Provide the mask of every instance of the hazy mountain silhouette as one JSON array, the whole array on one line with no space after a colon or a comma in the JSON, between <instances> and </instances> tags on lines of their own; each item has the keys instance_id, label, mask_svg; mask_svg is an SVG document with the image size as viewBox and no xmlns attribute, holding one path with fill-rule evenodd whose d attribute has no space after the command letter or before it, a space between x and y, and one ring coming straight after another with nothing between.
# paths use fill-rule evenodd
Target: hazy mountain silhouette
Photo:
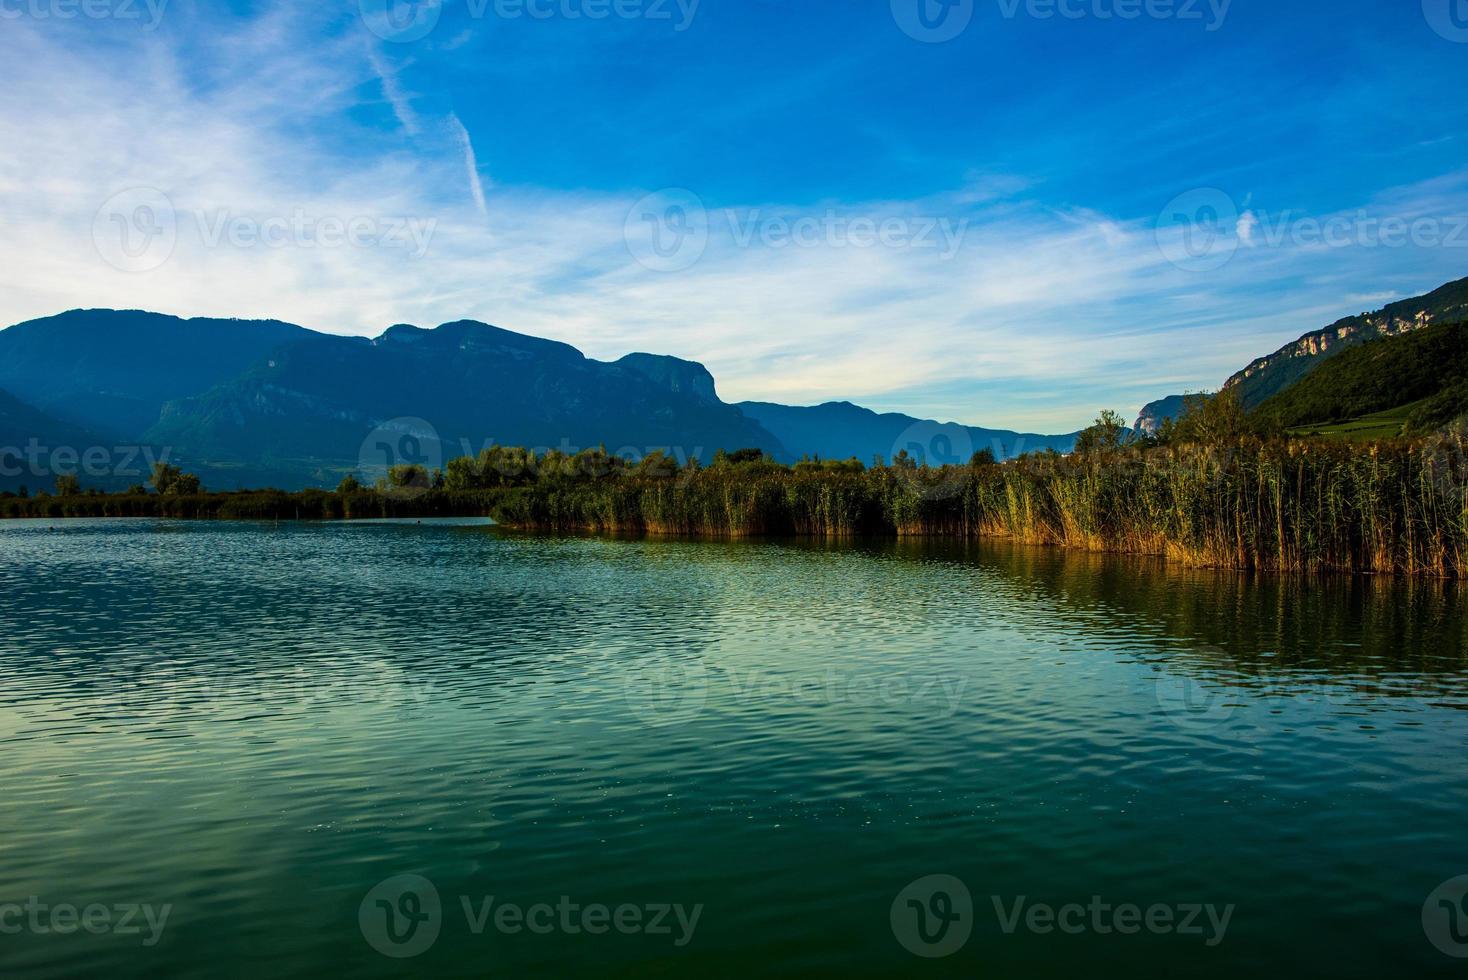
<instances>
[{"instance_id":1,"label":"hazy mountain silhouette","mask_svg":"<svg viewBox=\"0 0 1468 980\"><path fill-rule=\"evenodd\" d=\"M974 453L988 448L1001 460L1045 449L1071 452L1077 435L1042 435L990 429L920 419L897 413L880 414L847 402L834 402L812 407L794 407L762 402L738 402L739 409L771 432L786 446L827 459L855 458L869 465L877 455L887 460L903 450L921 462L937 465L949 463L966 464Z\"/></svg>"},{"instance_id":2,"label":"hazy mountain silhouette","mask_svg":"<svg viewBox=\"0 0 1468 980\"><path fill-rule=\"evenodd\" d=\"M757 448L787 462L808 454L831 458L890 456L903 448L934 463L989 447L1002 457L1043 448L1070 449L1074 436L1044 436L924 422L902 415L880 415L843 402L811 408L723 403L705 366L670 356L636 353L608 363L588 358L572 346L466 320L428 329L398 324L374 339L325 334L282 322L176 317L139 311L77 310L0 330L0 388L13 395L6 445L33 436L58 445L130 443L147 446L200 473L209 487L331 485L366 461L383 464L408 456L433 466L493 443L575 451L604 444L609 451L642 454L658 449L708 462L719 449Z\"/></svg>"}]
</instances>

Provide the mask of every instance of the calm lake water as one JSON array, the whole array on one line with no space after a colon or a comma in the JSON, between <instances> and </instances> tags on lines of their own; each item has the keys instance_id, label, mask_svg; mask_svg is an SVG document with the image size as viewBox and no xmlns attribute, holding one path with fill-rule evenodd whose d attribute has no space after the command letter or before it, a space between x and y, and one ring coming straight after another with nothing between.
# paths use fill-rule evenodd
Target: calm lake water
<instances>
[{"instance_id":1,"label":"calm lake water","mask_svg":"<svg viewBox=\"0 0 1468 980\"><path fill-rule=\"evenodd\" d=\"M1003 545L701 543L533 537L445 524L320 525L78 521L0 525L0 976L570 975L1359 976L1462 974L1468 948L1468 842L1468 617L1461 594L1444 584L1262 579Z\"/></svg>"}]
</instances>

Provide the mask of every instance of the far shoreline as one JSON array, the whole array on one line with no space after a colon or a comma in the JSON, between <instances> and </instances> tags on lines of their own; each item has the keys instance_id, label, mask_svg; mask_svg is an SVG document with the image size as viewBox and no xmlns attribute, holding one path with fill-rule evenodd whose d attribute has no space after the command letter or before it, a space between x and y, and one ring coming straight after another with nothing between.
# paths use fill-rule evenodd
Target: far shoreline
<instances>
[{"instance_id":1,"label":"far shoreline","mask_svg":"<svg viewBox=\"0 0 1468 980\"><path fill-rule=\"evenodd\" d=\"M726 457L706 468L654 458L635 464L595 450L567 457L523 457L530 465L508 466L492 453L452 461L444 473L403 466L371 489L347 478L339 489L203 491L185 474L188 492L106 494L99 491L0 497L0 519L51 520L115 518L328 522L480 519L501 530L709 540L997 539L1085 552L1158 557L1184 567L1304 575L1326 573L1456 579L1468 572L1468 455L1462 438L1444 437L1367 444L1247 436L1217 445L1113 446L1069 456L1039 454L1001 463L977 455L967 466L927 467L903 457L868 467L854 460L781 464L753 453Z\"/></svg>"}]
</instances>

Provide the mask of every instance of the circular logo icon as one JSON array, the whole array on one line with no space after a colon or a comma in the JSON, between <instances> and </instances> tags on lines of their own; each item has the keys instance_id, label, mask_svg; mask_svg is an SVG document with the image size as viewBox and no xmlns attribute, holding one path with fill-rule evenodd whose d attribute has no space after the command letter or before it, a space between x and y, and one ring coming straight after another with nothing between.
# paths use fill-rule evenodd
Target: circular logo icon
<instances>
[{"instance_id":1,"label":"circular logo icon","mask_svg":"<svg viewBox=\"0 0 1468 980\"><path fill-rule=\"evenodd\" d=\"M443 0L359 0L359 11L364 24L376 36L386 41L397 43L408 43L420 40L433 31L441 18Z\"/></svg>"},{"instance_id":2,"label":"circular logo icon","mask_svg":"<svg viewBox=\"0 0 1468 980\"><path fill-rule=\"evenodd\" d=\"M1208 188L1187 192L1173 199L1159 215L1156 228L1156 243L1167 261L1184 271L1195 272L1215 271L1227 265L1239 248L1240 213L1233 199L1221 190Z\"/></svg>"},{"instance_id":3,"label":"circular logo icon","mask_svg":"<svg viewBox=\"0 0 1468 980\"><path fill-rule=\"evenodd\" d=\"M396 495L414 496L430 490L435 470L442 467L442 445L436 429L425 420L413 417L400 417L381 423L364 439L359 451L358 473L364 485L379 486Z\"/></svg>"},{"instance_id":4,"label":"circular logo icon","mask_svg":"<svg viewBox=\"0 0 1468 980\"><path fill-rule=\"evenodd\" d=\"M94 217L92 232L94 246L102 259L123 272L137 273L151 271L163 265L172 255L177 239L177 220L175 210L169 197L158 188L143 186L121 191L111 197L99 208Z\"/></svg>"},{"instance_id":5,"label":"circular logo icon","mask_svg":"<svg viewBox=\"0 0 1468 980\"><path fill-rule=\"evenodd\" d=\"M1468 43L1468 0L1423 0L1423 12L1429 24L1435 32L1445 39L1457 43Z\"/></svg>"},{"instance_id":6,"label":"circular logo icon","mask_svg":"<svg viewBox=\"0 0 1468 980\"><path fill-rule=\"evenodd\" d=\"M975 0L891 0L891 10L893 18L904 33L918 41L926 43L940 43L954 39L968 27L975 11Z\"/></svg>"},{"instance_id":7,"label":"circular logo icon","mask_svg":"<svg viewBox=\"0 0 1468 980\"><path fill-rule=\"evenodd\" d=\"M1219 728L1233 717L1234 707L1230 705L1228 693L1220 687L1208 687L1189 676L1164 673L1158 676L1154 689L1155 699L1164 716L1180 727L1194 732Z\"/></svg>"},{"instance_id":8,"label":"circular logo icon","mask_svg":"<svg viewBox=\"0 0 1468 980\"><path fill-rule=\"evenodd\" d=\"M708 215L699 197L690 191L679 187L652 193L640 199L628 213L624 226L624 238L630 253L638 263L651 270L661 272L677 272L689 268L701 258L708 244L709 232Z\"/></svg>"},{"instance_id":9,"label":"circular logo icon","mask_svg":"<svg viewBox=\"0 0 1468 980\"><path fill-rule=\"evenodd\" d=\"M626 666L625 696L634 714L649 726L664 727L687 723L701 713L708 696L708 670L700 658L660 655L647 662Z\"/></svg>"},{"instance_id":10,"label":"circular logo icon","mask_svg":"<svg viewBox=\"0 0 1468 980\"><path fill-rule=\"evenodd\" d=\"M441 901L435 886L423 876L408 874L386 879L372 888L363 899L359 907L359 927L368 944L384 956L398 959L414 957L426 952L437 940L442 924Z\"/></svg>"},{"instance_id":11,"label":"circular logo icon","mask_svg":"<svg viewBox=\"0 0 1468 980\"><path fill-rule=\"evenodd\" d=\"M1468 874L1446 881L1429 895L1422 909L1422 923L1427 938L1442 953L1450 957L1462 959L1468 958Z\"/></svg>"},{"instance_id":12,"label":"circular logo icon","mask_svg":"<svg viewBox=\"0 0 1468 980\"><path fill-rule=\"evenodd\" d=\"M926 958L943 958L958 952L968 942L974 923L972 900L966 885L956 877L940 874L922 878L906 886L893 901L890 911L890 924L896 940L912 954Z\"/></svg>"},{"instance_id":13,"label":"circular logo icon","mask_svg":"<svg viewBox=\"0 0 1468 980\"><path fill-rule=\"evenodd\" d=\"M940 423L932 421L921 421L912 424L900 434L891 449L890 464L902 480L925 500L947 499L961 492L967 476L966 468L976 453L968 427L953 423Z\"/></svg>"}]
</instances>

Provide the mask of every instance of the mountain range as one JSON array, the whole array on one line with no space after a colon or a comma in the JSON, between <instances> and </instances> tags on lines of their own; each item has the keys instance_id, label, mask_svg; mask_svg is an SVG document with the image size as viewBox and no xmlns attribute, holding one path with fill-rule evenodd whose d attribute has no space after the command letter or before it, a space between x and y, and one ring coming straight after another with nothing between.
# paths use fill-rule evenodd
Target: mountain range
<instances>
[{"instance_id":1,"label":"mountain range","mask_svg":"<svg viewBox=\"0 0 1468 980\"><path fill-rule=\"evenodd\" d=\"M1353 346L1324 362L1293 385L1264 402L1254 413L1262 419L1295 432L1358 439L1372 439L1442 430L1458 424L1468 412L1468 321L1441 323L1395 336L1389 336Z\"/></svg>"},{"instance_id":2,"label":"mountain range","mask_svg":"<svg viewBox=\"0 0 1468 980\"><path fill-rule=\"evenodd\" d=\"M111 488L144 481L148 459L162 456L199 474L209 488L334 486L342 477L406 460L434 466L493 444L575 450L595 446L640 455L659 449L708 462L719 449L757 448L777 459L891 456L902 450L933 463L964 461L977 449L992 448L1001 459L1045 447L1069 452L1075 434L1046 436L945 424L835 403L807 408L721 401L713 377L702 364L669 356L634 353L609 363L588 358L572 346L466 320L427 329L399 323L373 339L320 333L285 322L176 317L143 311L75 310L0 330L0 487L48 487L47 466L16 462L24 446L106 449L110 463L83 472L83 485Z\"/></svg>"},{"instance_id":3,"label":"mountain range","mask_svg":"<svg viewBox=\"0 0 1468 980\"><path fill-rule=\"evenodd\" d=\"M1236 389L1246 410L1254 411L1316 370L1320 365L1346 351L1377 340L1399 337L1437 325L1468 319L1468 277L1444 285L1424 295L1397 301L1376 311L1344 318L1326 327L1312 331L1267 356L1256 359L1224 382L1223 390ZM1184 406L1184 395L1173 395L1145 405L1134 426L1141 432L1154 432L1164 419L1176 418Z\"/></svg>"},{"instance_id":4,"label":"mountain range","mask_svg":"<svg viewBox=\"0 0 1468 980\"><path fill-rule=\"evenodd\" d=\"M161 458L197 473L210 488L333 486L349 473L370 478L395 462L421 462L431 467L495 444L575 451L599 445L619 454L641 455L660 449L680 459L710 461L718 450L753 448L786 462L808 456L869 461L903 452L931 463L960 463L986 448L1002 460L1038 450L1071 451L1077 434L1046 435L976 427L876 412L844 401L802 408L762 402L726 403L703 364L670 356L634 352L612 362L590 359L572 346L465 319L429 329L398 323L375 338L329 335L277 320L187 319L144 311L76 310L0 329L0 489L48 488L55 473L80 469L84 486L114 489L146 481L151 462ZM1361 431L1372 433L1408 424L1394 395L1412 393L1411 419L1436 418L1462 400L1456 376L1382 386L1384 377L1425 378L1426 357L1453 366L1446 356L1461 332L1381 353L1378 344L1468 318L1468 278L1426 294L1336 322L1251 363L1224 384L1239 391L1245 405L1295 426L1339 422L1358 407L1386 413ZM1182 410L1184 398L1175 394L1144 407L1135 428L1149 432ZM1368 344L1371 350L1284 399L1323 364Z\"/></svg>"}]
</instances>

